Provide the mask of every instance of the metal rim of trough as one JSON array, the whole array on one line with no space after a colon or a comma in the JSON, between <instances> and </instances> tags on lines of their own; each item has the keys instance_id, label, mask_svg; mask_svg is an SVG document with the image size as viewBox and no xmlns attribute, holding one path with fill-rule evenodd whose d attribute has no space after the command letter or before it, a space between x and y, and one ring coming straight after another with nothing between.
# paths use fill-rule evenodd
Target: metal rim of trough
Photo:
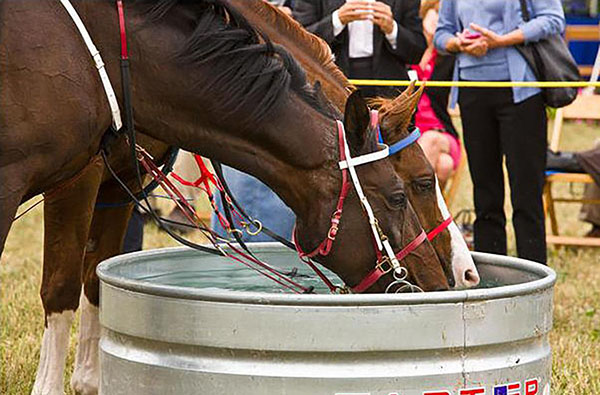
<instances>
[{"instance_id":1,"label":"metal rim of trough","mask_svg":"<svg viewBox=\"0 0 600 395\"><path fill-rule=\"evenodd\" d=\"M556 273L550 267L513 257L503 257L502 262L498 262L497 255L476 252L472 252L473 257L480 263L487 263L531 273L541 279L524 283L485 289L457 290L409 294L367 294L333 295L329 294L305 295L218 290L205 290L198 288L162 285L138 280L129 280L111 273L111 268L129 262L151 259L158 256L164 259L193 255L202 256L207 254L184 247L175 247L166 249L143 251L110 258L99 265L97 269L98 276L105 284L126 290L156 296L181 299L250 304L275 305L324 306L373 306L442 303L455 303L471 301L500 299L531 294L551 288L556 283ZM280 244L274 243L261 243L263 248L271 248Z\"/></svg>"}]
</instances>

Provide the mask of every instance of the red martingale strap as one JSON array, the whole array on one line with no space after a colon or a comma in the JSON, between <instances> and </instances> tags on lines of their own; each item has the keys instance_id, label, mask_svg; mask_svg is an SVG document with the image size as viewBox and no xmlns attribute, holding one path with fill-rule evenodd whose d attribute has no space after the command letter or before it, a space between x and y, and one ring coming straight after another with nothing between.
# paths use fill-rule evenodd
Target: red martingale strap
<instances>
[{"instance_id":1,"label":"red martingale strap","mask_svg":"<svg viewBox=\"0 0 600 395\"><path fill-rule=\"evenodd\" d=\"M386 269L382 268L381 264L378 264L359 284L352 288L353 293L363 293L376 283L379 279L392 270L391 266ZM400 261L407 257L411 253L415 250L428 239L426 232L422 231L416 238L396 254L396 258Z\"/></svg>"},{"instance_id":2,"label":"red martingale strap","mask_svg":"<svg viewBox=\"0 0 600 395\"><path fill-rule=\"evenodd\" d=\"M376 266L376 268L371 271L358 285L352 288L352 292L358 294L362 293L366 291L382 277L390 271L385 271L380 268L380 266Z\"/></svg>"},{"instance_id":3,"label":"red martingale strap","mask_svg":"<svg viewBox=\"0 0 600 395\"><path fill-rule=\"evenodd\" d=\"M406 246L399 252L395 255L399 262L400 261L401 261L427 240L427 235L425 231L422 231L415 239Z\"/></svg>"},{"instance_id":4,"label":"red martingale strap","mask_svg":"<svg viewBox=\"0 0 600 395\"><path fill-rule=\"evenodd\" d=\"M351 188L351 184L348 180L348 169L342 169L342 185L335 212L333 214L331 218L331 225L328 231L327 236L319 245L316 249L309 253L305 253L300 247L295 236L296 231L293 232L293 240L299 255L302 258L312 258L318 255L327 256L330 252L337 235L342 214L345 200ZM346 161L345 148L343 134L344 133L342 124L338 120L338 131L340 154L341 161Z\"/></svg>"},{"instance_id":5,"label":"red martingale strap","mask_svg":"<svg viewBox=\"0 0 600 395\"><path fill-rule=\"evenodd\" d=\"M447 229L449 225L453 222L453 217L451 216L445 220L437 227L428 233L427 236L428 240L431 241L435 239L438 235L446 229Z\"/></svg>"},{"instance_id":6,"label":"red martingale strap","mask_svg":"<svg viewBox=\"0 0 600 395\"><path fill-rule=\"evenodd\" d=\"M117 0L117 7L119 22L120 31L121 47L121 58L124 60L128 59L127 38L126 33L125 20L123 4L123 0Z\"/></svg>"}]
</instances>

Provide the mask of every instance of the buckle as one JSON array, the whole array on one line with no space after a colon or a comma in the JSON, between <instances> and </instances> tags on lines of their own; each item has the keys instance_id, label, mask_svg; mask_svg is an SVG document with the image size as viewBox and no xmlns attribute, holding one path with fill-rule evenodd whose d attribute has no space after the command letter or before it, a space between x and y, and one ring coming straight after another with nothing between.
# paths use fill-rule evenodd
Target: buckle
<instances>
[{"instance_id":1,"label":"buckle","mask_svg":"<svg viewBox=\"0 0 600 395\"><path fill-rule=\"evenodd\" d=\"M337 210L332 214L331 221L331 226L328 232L327 237L329 240L334 241L337 235L338 229L339 231L339 226L340 218L342 213L341 210Z\"/></svg>"},{"instance_id":2,"label":"buckle","mask_svg":"<svg viewBox=\"0 0 600 395\"><path fill-rule=\"evenodd\" d=\"M337 233L339 229L337 225L338 224L333 224L330 228L328 232L327 238L332 241L334 241L337 235Z\"/></svg>"},{"instance_id":3,"label":"buckle","mask_svg":"<svg viewBox=\"0 0 600 395\"><path fill-rule=\"evenodd\" d=\"M393 269L392 263L388 257L385 257L376 264L376 269L378 269L385 274L386 274L392 271Z\"/></svg>"}]
</instances>

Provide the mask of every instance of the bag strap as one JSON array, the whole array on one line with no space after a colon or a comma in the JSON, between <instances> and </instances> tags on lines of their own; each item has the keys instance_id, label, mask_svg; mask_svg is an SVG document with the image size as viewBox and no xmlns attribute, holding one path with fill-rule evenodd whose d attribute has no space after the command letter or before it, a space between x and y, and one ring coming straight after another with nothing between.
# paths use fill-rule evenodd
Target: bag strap
<instances>
[{"instance_id":1,"label":"bag strap","mask_svg":"<svg viewBox=\"0 0 600 395\"><path fill-rule=\"evenodd\" d=\"M525 22L529 22L531 18L529 11L527 7L527 1L525 0L520 0L521 10L523 18Z\"/></svg>"}]
</instances>

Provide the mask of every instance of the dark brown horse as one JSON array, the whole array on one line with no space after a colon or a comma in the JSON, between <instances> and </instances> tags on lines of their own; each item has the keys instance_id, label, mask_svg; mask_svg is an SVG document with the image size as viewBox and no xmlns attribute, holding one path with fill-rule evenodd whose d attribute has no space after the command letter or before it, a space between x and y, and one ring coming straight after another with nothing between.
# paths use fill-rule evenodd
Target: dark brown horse
<instances>
[{"instance_id":1,"label":"dark brown horse","mask_svg":"<svg viewBox=\"0 0 600 395\"><path fill-rule=\"evenodd\" d=\"M136 4L127 7L133 70L134 103L138 130L154 138L216 159L257 176L271 186L297 214L299 243L308 250L316 246L327 232L328 224L340 187L339 155L334 113L307 85L300 67L283 51L273 52L243 19L227 11L218 1L192 2L162 1ZM98 244L120 244L122 235L111 235L110 228L123 228L130 208L124 208L93 218L93 229L89 230L100 183L108 178L97 155L102 137L111 121L104 94L87 52L73 24L57 1L24 2L8 0L0 3L0 101L0 253L18 205L36 194L45 192L45 255L42 299L46 313L46 327L34 393L62 393L62 372L69 326L78 303L82 277L92 277L93 267L80 265L84 246L90 235L87 252L93 255ZM386 160L359 167L358 173L383 230L397 251L418 234L418 222L406 200L403 185ZM339 274L350 286L357 283L376 264L370 231L355 195L351 193L346 204L339 235L330 256L322 262ZM77 4L77 9L104 56L110 76L117 82L119 46L114 5L108 1ZM427 290L449 288L433 249L427 244L403 262L410 270L410 280ZM368 108L356 94L347 101L345 123L353 155L376 150L373 136L368 133ZM90 346L78 351L77 362L83 367L74 376L74 387L85 394L95 392L94 367L84 366L95 359L93 344L98 338L97 324L82 328L80 342ZM86 296L95 303L94 286L94 279L86 281ZM386 276L369 291L382 291L392 279ZM93 305L86 304L81 314L97 320ZM109 200L116 192L107 187L102 197ZM56 229L68 228L57 237Z\"/></svg>"},{"instance_id":2,"label":"dark brown horse","mask_svg":"<svg viewBox=\"0 0 600 395\"><path fill-rule=\"evenodd\" d=\"M319 82L325 95L341 110L348 96L356 89L348 80L335 64L330 48L325 41L303 29L298 23L270 4L261 0L226 0L233 6L272 40L288 49L307 71L308 77L312 83ZM405 185L407 195L423 227L428 231L435 228L451 215L441 194L435 173L419 145L413 144L394 156L392 162L397 173L402 179ZM476 286L479 281L479 277L465 242L456 224L452 222L449 227L431 241L443 265L450 284L460 288ZM423 90L415 91L412 85L396 99L376 99L373 104L381 108L381 129L386 143L391 144L408 137L408 127Z\"/></svg>"}]
</instances>

